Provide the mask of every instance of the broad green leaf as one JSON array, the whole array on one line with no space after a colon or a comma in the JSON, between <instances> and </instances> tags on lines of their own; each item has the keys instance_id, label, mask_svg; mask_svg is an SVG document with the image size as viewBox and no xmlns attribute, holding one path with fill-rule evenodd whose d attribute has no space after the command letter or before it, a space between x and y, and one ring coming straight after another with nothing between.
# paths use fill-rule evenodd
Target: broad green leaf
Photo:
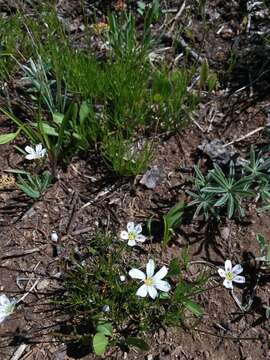
<instances>
[{"instance_id":1,"label":"broad green leaf","mask_svg":"<svg viewBox=\"0 0 270 360\"><path fill-rule=\"evenodd\" d=\"M102 334L106 336L112 336L113 332L113 328L111 323L102 323L97 326L97 331Z\"/></svg>"},{"instance_id":2,"label":"broad green leaf","mask_svg":"<svg viewBox=\"0 0 270 360\"><path fill-rule=\"evenodd\" d=\"M55 128L50 125L49 124L44 122L40 122L39 125L41 129L41 131L42 131L47 135L52 136L56 136L57 138L58 134L58 133ZM38 127L38 124L36 123L31 124L35 127Z\"/></svg>"},{"instance_id":3,"label":"broad green leaf","mask_svg":"<svg viewBox=\"0 0 270 360\"><path fill-rule=\"evenodd\" d=\"M195 315L198 316L202 316L204 312L200 305L199 305L195 302L189 299L182 299L182 301L183 305Z\"/></svg>"},{"instance_id":4,"label":"broad green leaf","mask_svg":"<svg viewBox=\"0 0 270 360\"><path fill-rule=\"evenodd\" d=\"M61 125L62 122L64 117L64 114L60 113L56 112L58 113L53 113L52 116L53 116L53 120L56 124Z\"/></svg>"},{"instance_id":5,"label":"broad green leaf","mask_svg":"<svg viewBox=\"0 0 270 360\"><path fill-rule=\"evenodd\" d=\"M105 351L108 344L108 340L106 336L104 334L97 332L99 333L96 333L93 339L93 345L94 351L96 355L103 355Z\"/></svg>"},{"instance_id":6,"label":"broad green leaf","mask_svg":"<svg viewBox=\"0 0 270 360\"><path fill-rule=\"evenodd\" d=\"M2 145L8 143L12 141L17 137L18 133L18 131L14 133L9 133L1 135L0 136L0 145Z\"/></svg>"},{"instance_id":7,"label":"broad green leaf","mask_svg":"<svg viewBox=\"0 0 270 360\"><path fill-rule=\"evenodd\" d=\"M87 118L90 113L91 109L89 105L89 102L87 101L83 101L80 107L79 114L80 121L82 122Z\"/></svg>"},{"instance_id":8,"label":"broad green leaf","mask_svg":"<svg viewBox=\"0 0 270 360\"><path fill-rule=\"evenodd\" d=\"M126 339L126 343L131 346L133 346L143 351L145 351L149 350L149 346L148 345L143 339L134 337L129 337Z\"/></svg>"}]
</instances>

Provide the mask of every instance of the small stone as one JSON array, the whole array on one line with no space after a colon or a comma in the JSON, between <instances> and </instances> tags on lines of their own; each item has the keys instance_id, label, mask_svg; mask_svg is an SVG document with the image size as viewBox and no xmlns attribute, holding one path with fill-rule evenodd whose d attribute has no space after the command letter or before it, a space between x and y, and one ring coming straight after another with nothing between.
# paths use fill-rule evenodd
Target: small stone
<instances>
[{"instance_id":1,"label":"small stone","mask_svg":"<svg viewBox=\"0 0 270 360\"><path fill-rule=\"evenodd\" d=\"M53 242L57 242L58 240L58 235L56 231L52 231L51 235L51 239Z\"/></svg>"},{"instance_id":2,"label":"small stone","mask_svg":"<svg viewBox=\"0 0 270 360\"><path fill-rule=\"evenodd\" d=\"M155 165L149 170L145 173L140 181L140 184L144 185L149 189L153 189L158 185L159 185L164 177L164 173L162 171L159 167Z\"/></svg>"},{"instance_id":3,"label":"small stone","mask_svg":"<svg viewBox=\"0 0 270 360\"><path fill-rule=\"evenodd\" d=\"M200 150L209 157L212 161L216 162L220 165L227 165L231 162L229 161L235 160L235 165L237 166L241 166L245 163L247 163L247 161L241 158L238 154L236 150L233 146L224 146L224 142L218 139L215 139L211 141L207 140L204 140L198 147L199 151Z\"/></svg>"},{"instance_id":4,"label":"small stone","mask_svg":"<svg viewBox=\"0 0 270 360\"><path fill-rule=\"evenodd\" d=\"M50 282L48 279L44 279L42 280L38 283L37 288L39 290L43 290L47 288L49 286Z\"/></svg>"},{"instance_id":5,"label":"small stone","mask_svg":"<svg viewBox=\"0 0 270 360\"><path fill-rule=\"evenodd\" d=\"M230 228L228 227L224 227L226 228L221 229L221 236L223 240L228 240L230 235Z\"/></svg>"}]
</instances>

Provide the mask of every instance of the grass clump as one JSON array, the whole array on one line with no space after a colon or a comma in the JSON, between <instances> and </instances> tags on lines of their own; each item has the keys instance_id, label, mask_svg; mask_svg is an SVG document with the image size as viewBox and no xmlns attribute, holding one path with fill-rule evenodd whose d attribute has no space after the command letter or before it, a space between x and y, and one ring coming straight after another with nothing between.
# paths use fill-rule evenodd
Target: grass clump
<instances>
[{"instance_id":1,"label":"grass clump","mask_svg":"<svg viewBox=\"0 0 270 360\"><path fill-rule=\"evenodd\" d=\"M110 14L107 19L108 31L99 36L106 46L105 58L99 59L91 48L76 48L71 42L65 30L53 10L43 9L39 15L42 28L42 41L40 41L40 28L24 19L28 40L32 45L32 54L27 63L19 65L23 73L22 78L28 81L27 95L32 100L34 116L30 119L19 119L12 114L12 110L0 109L18 128L16 133L9 134L1 139L2 143L12 141L20 133L25 135L32 144L40 143L47 149L52 175L56 176L57 165L63 161L67 162L80 151L85 152L91 147L96 149L102 154L104 161L117 175L128 176L140 174L149 164L152 158L152 139L158 134L174 132L186 125L199 100L188 88L193 72L186 69L170 70L164 67L160 69L153 68L149 60L149 54L154 43L151 33L151 25L158 15L157 3L155 2L147 8L141 33L136 30L135 17L132 13ZM145 140L141 149L135 147L142 137Z\"/></svg>"}]
</instances>

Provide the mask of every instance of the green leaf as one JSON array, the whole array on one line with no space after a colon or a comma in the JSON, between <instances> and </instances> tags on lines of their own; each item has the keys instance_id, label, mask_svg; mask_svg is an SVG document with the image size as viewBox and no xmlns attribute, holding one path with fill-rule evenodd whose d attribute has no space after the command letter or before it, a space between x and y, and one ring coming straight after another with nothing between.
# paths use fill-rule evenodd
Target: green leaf
<instances>
[{"instance_id":1,"label":"green leaf","mask_svg":"<svg viewBox=\"0 0 270 360\"><path fill-rule=\"evenodd\" d=\"M180 225L186 206L186 204L182 202L174 206L168 213L163 216L164 225L163 244L167 245L170 239L170 232L175 228Z\"/></svg>"},{"instance_id":2,"label":"green leaf","mask_svg":"<svg viewBox=\"0 0 270 360\"><path fill-rule=\"evenodd\" d=\"M214 73L213 73L209 75L207 81L208 90L211 92L213 91L216 86L217 82L218 79L216 74Z\"/></svg>"},{"instance_id":3,"label":"green leaf","mask_svg":"<svg viewBox=\"0 0 270 360\"><path fill-rule=\"evenodd\" d=\"M17 183L17 187L23 192L31 198L36 199L37 199L41 196L40 192L30 188L30 187L21 183Z\"/></svg>"},{"instance_id":4,"label":"green leaf","mask_svg":"<svg viewBox=\"0 0 270 360\"><path fill-rule=\"evenodd\" d=\"M126 343L131 346L135 347L143 351L147 351L149 350L149 346L143 339L134 337L129 337L126 339Z\"/></svg>"},{"instance_id":5,"label":"green leaf","mask_svg":"<svg viewBox=\"0 0 270 360\"><path fill-rule=\"evenodd\" d=\"M58 133L55 128L50 125L47 123L41 121L39 124L41 131L45 133L47 135L52 136L56 136L57 138L58 134ZM31 124L35 127L38 127L38 124L36 123Z\"/></svg>"},{"instance_id":6,"label":"green leaf","mask_svg":"<svg viewBox=\"0 0 270 360\"><path fill-rule=\"evenodd\" d=\"M111 323L100 323L97 327L97 331L102 334L106 336L112 336L113 332L113 328Z\"/></svg>"},{"instance_id":7,"label":"green leaf","mask_svg":"<svg viewBox=\"0 0 270 360\"><path fill-rule=\"evenodd\" d=\"M93 345L94 351L96 355L103 355L105 351L108 344L108 340L106 336L104 334L100 333L96 333L93 339Z\"/></svg>"},{"instance_id":8,"label":"green leaf","mask_svg":"<svg viewBox=\"0 0 270 360\"><path fill-rule=\"evenodd\" d=\"M266 243L264 236L260 234L257 234L256 237L257 242L258 242L261 249L265 247Z\"/></svg>"},{"instance_id":9,"label":"green leaf","mask_svg":"<svg viewBox=\"0 0 270 360\"><path fill-rule=\"evenodd\" d=\"M168 276L176 276L180 274L180 270L179 259L177 258L175 258L171 260L169 265Z\"/></svg>"},{"instance_id":10,"label":"green leaf","mask_svg":"<svg viewBox=\"0 0 270 360\"><path fill-rule=\"evenodd\" d=\"M187 269L189 264L189 256L188 251L189 251L188 247L186 247L182 250L181 254L181 258L184 266L185 268L186 269Z\"/></svg>"},{"instance_id":11,"label":"green leaf","mask_svg":"<svg viewBox=\"0 0 270 360\"><path fill-rule=\"evenodd\" d=\"M29 138L34 143L36 138L35 134L31 128L26 124L19 119L17 117L10 113L6 110L4 108L0 107L0 111L4 114L14 123L19 127L19 130L22 130Z\"/></svg>"},{"instance_id":12,"label":"green leaf","mask_svg":"<svg viewBox=\"0 0 270 360\"><path fill-rule=\"evenodd\" d=\"M199 79L200 87L204 88L203 87L205 86L209 73L209 67L207 59L205 59L202 64L201 66L200 73L200 81Z\"/></svg>"},{"instance_id":13,"label":"green leaf","mask_svg":"<svg viewBox=\"0 0 270 360\"><path fill-rule=\"evenodd\" d=\"M160 294L159 292L159 297L158 298L162 300L165 300L170 299L170 294L169 293L161 292Z\"/></svg>"},{"instance_id":14,"label":"green leaf","mask_svg":"<svg viewBox=\"0 0 270 360\"><path fill-rule=\"evenodd\" d=\"M80 121L83 122L89 115L91 111L91 109L89 105L89 102L87 101L83 101L80 107L79 114Z\"/></svg>"},{"instance_id":15,"label":"green leaf","mask_svg":"<svg viewBox=\"0 0 270 360\"><path fill-rule=\"evenodd\" d=\"M14 140L17 136L19 132L18 131L14 133L9 133L1 135L0 136L0 145L2 145L10 142Z\"/></svg>"},{"instance_id":16,"label":"green leaf","mask_svg":"<svg viewBox=\"0 0 270 360\"><path fill-rule=\"evenodd\" d=\"M64 118L64 114L60 113L53 113L52 116L53 116L53 120L56 124L61 125L62 122Z\"/></svg>"},{"instance_id":17,"label":"green leaf","mask_svg":"<svg viewBox=\"0 0 270 360\"><path fill-rule=\"evenodd\" d=\"M192 292L193 288L193 286L185 281L181 281L177 286L175 290L174 294L176 301L181 302L183 301L183 298Z\"/></svg>"},{"instance_id":18,"label":"green leaf","mask_svg":"<svg viewBox=\"0 0 270 360\"><path fill-rule=\"evenodd\" d=\"M182 302L185 307L189 310L196 316L202 316L204 312L200 305L199 305L195 302L189 299L182 299Z\"/></svg>"}]
</instances>

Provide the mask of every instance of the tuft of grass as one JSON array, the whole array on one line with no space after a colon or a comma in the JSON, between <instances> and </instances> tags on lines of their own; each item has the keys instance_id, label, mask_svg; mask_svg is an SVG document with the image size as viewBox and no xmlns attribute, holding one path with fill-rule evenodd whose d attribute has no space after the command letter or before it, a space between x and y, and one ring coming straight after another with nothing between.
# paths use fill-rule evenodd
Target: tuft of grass
<instances>
[{"instance_id":1,"label":"tuft of grass","mask_svg":"<svg viewBox=\"0 0 270 360\"><path fill-rule=\"evenodd\" d=\"M132 176L137 175L143 172L148 166L152 159L152 144L148 142L143 143L132 141L132 139L125 139L121 133L116 135L112 135L105 138L102 143L102 154L104 159L106 163L117 175L124 176Z\"/></svg>"},{"instance_id":2,"label":"tuft of grass","mask_svg":"<svg viewBox=\"0 0 270 360\"><path fill-rule=\"evenodd\" d=\"M2 142L12 141L20 131L34 143L40 142L47 148L53 174L56 172L56 164L63 160L68 160L79 151L86 151L92 146L101 151L106 163L113 171L122 176L136 175L146 168L152 157L152 138L158 133L171 133L185 126L188 122L199 101L198 97L188 90L193 72L186 69L172 70L163 67L159 70L151 66L148 56L155 41L151 33L151 24L160 15L156 1L145 11L142 31L138 31L135 21L135 17L132 13L110 14L107 19L109 30L100 35L107 47L105 58L99 59L90 48L85 49L77 48L71 43L68 33L52 8L41 6L38 26L26 18L20 20L26 30L24 35L31 46L31 57L19 66L24 72L23 78L27 79L30 84L27 90L27 95L33 104L34 118L26 121L15 118L11 110L1 109L18 127L18 131L1 138ZM144 140L144 146L136 151L132 150L137 140L134 134L139 134Z\"/></svg>"}]
</instances>

